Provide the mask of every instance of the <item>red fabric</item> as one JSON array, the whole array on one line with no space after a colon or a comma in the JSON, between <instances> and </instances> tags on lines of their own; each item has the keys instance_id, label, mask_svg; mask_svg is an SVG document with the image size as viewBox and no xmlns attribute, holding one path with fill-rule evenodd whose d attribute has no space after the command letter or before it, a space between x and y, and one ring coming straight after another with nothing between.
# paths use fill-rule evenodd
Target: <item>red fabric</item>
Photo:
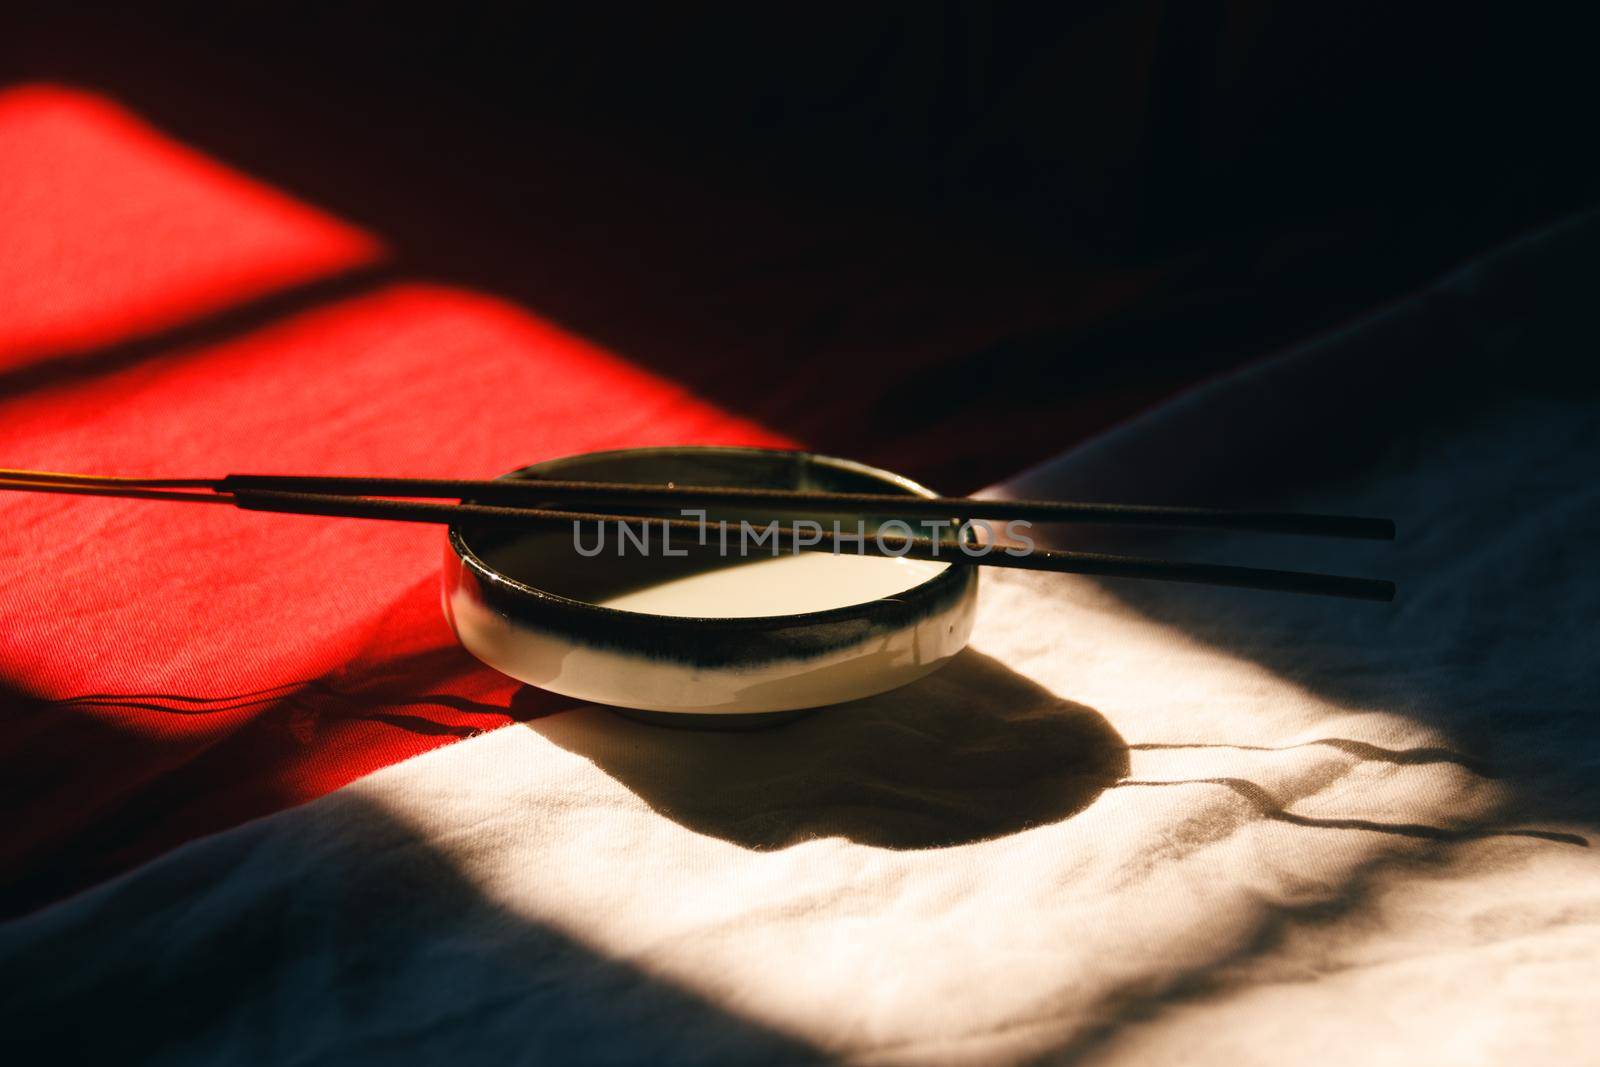
<instances>
[{"instance_id":1,"label":"red fabric","mask_svg":"<svg viewBox=\"0 0 1600 1067\"><path fill-rule=\"evenodd\" d=\"M244 328L163 343L149 331L179 328L265 294L381 260L381 242L176 145L103 99L49 87L0 93L0 465L122 474L217 475L237 471L489 476L537 459L591 449L666 442L786 443L518 307L471 292L396 278ZM0 531L0 775L11 819L0 850L0 908L13 914L85 886L193 837L320 795L368 772L471 733L558 705L480 666L456 646L440 614L436 581L444 534L435 527L243 513L234 509L5 493ZM70 374L38 376L52 362L70 364ZM127 341L144 335L146 346L130 359Z\"/></svg>"},{"instance_id":2,"label":"red fabric","mask_svg":"<svg viewBox=\"0 0 1600 1067\"><path fill-rule=\"evenodd\" d=\"M372 261L380 252L375 239L231 171L159 135L113 104L89 94L45 86L0 92L0 309L0 368L109 342L186 319L278 288Z\"/></svg>"}]
</instances>

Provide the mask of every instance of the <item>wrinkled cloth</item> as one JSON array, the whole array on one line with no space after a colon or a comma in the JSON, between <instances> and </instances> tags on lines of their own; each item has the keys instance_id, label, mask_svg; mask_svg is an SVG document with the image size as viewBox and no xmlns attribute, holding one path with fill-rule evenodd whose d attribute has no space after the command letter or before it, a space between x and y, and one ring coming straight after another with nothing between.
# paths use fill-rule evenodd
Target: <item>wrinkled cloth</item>
<instances>
[{"instance_id":1,"label":"wrinkled cloth","mask_svg":"<svg viewBox=\"0 0 1600 1067\"><path fill-rule=\"evenodd\" d=\"M1 1032L34 1050L146 1056L161 1061L813 1062L1569 1063L1591 1054L1600 1035L1600 782L1593 628L1600 604L1589 563L1600 526L1600 432L1589 375L1563 357L1590 350L1568 270L1596 240L1592 222L1508 251L1343 332L1199 391L996 491L1226 502L1395 516L1403 533L1396 545L1150 535L1119 540L1145 551L1394 576L1402 589L1394 606L1034 574L986 574L973 648L923 682L762 733L700 734L641 726L595 706L544 714L383 769L315 801L191 843L118 879L0 929ZM1055 534L1061 543L1097 545L1087 532Z\"/></svg>"}]
</instances>

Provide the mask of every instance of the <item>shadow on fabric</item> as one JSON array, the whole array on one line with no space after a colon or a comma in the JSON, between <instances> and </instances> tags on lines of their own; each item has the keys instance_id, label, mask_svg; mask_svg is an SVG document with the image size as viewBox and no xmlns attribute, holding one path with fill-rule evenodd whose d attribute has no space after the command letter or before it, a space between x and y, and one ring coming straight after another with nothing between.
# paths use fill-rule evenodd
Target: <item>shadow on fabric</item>
<instances>
[{"instance_id":1,"label":"shadow on fabric","mask_svg":"<svg viewBox=\"0 0 1600 1067\"><path fill-rule=\"evenodd\" d=\"M1082 810L1129 769L1126 745L1109 723L1095 710L1063 699L970 648L943 669L903 689L830 708L770 730L736 733L680 731L644 725L596 708L530 720L526 725L554 743L591 760L662 814L687 828L757 850L779 849L818 837L839 837L882 849L923 849L968 844L1059 821Z\"/></svg>"},{"instance_id":2,"label":"shadow on fabric","mask_svg":"<svg viewBox=\"0 0 1600 1067\"><path fill-rule=\"evenodd\" d=\"M1472 263L1423 294L1162 413L1122 438L1113 435L1041 473L1060 494L1087 498L1262 503L1306 510L1392 515L1401 531L1394 544L1332 546L1296 539L1142 534L1115 538L1120 550L1156 555L1196 556L1273 567L1340 570L1393 577L1400 588L1395 604L1384 607L1139 582L1105 582L1105 588L1140 613L1348 707L1389 709L1442 731L1473 773L1494 776L1515 791L1512 816L1600 825L1600 798L1589 774L1568 778L1599 744L1591 696L1600 686L1600 665L1590 652L1600 592L1590 568L1600 515L1592 474L1600 463L1600 426L1593 413L1600 386L1591 363L1567 358L1594 333L1583 280L1600 240L1600 214L1589 214ZM1090 531L1075 537L1074 548L1109 548ZM1216 738L1227 745L1258 739Z\"/></svg>"},{"instance_id":3,"label":"shadow on fabric","mask_svg":"<svg viewBox=\"0 0 1600 1067\"><path fill-rule=\"evenodd\" d=\"M191 1056L231 1062L430 1062L503 1060L510 1049L521 1049L528 1062L712 1062L736 1056L771 1063L814 1062L820 1053L792 1037L774 1032L625 961L613 960L487 896L465 872L379 804L346 795L334 821L269 820L133 872L108 892L77 899L0 929L0 981L9 992L0 1008L0 1030L16 1062L172 1061ZM413 936L417 915L431 914L428 936ZM106 938L127 949L128 956L105 953Z\"/></svg>"}]
</instances>

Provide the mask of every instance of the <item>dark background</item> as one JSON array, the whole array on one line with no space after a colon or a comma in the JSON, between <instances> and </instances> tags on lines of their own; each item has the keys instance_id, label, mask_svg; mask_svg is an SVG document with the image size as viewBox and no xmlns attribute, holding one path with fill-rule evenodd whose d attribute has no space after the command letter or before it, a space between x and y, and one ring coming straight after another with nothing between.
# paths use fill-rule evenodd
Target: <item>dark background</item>
<instances>
[{"instance_id":1,"label":"dark background","mask_svg":"<svg viewBox=\"0 0 1600 1067\"><path fill-rule=\"evenodd\" d=\"M1147 2L1046 7L949 4L847 8L550 7L146 5L135 11L59 5L11 13L0 58L3 81L52 80L99 89L206 152L378 233L396 249L399 270L503 294L716 401L816 447L886 464L960 492L1011 473L1186 386L1410 291L1456 261L1579 209L1595 199L1593 28L1565 7Z\"/></svg>"}]
</instances>

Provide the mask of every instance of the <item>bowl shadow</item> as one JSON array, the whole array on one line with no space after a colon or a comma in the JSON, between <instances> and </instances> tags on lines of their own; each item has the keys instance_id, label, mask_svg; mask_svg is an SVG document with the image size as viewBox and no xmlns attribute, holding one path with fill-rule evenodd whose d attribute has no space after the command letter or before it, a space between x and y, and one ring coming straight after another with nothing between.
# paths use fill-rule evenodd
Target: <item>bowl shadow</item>
<instances>
[{"instance_id":1,"label":"bowl shadow","mask_svg":"<svg viewBox=\"0 0 1600 1067\"><path fill-rule=\"evenodd\" d=\"M901 850L957 846L1059 821L1081 810L1129 771L1128 747L1104 717L1091 708L1064 699L971 648L936 673L892 692L839 705L758 733L661 730L594 706L525 722L554 744L590 760L662 814L687 828L756 850L773 850L816 838L839 837L874 847Z\"/></svg>"}]
</instances>

